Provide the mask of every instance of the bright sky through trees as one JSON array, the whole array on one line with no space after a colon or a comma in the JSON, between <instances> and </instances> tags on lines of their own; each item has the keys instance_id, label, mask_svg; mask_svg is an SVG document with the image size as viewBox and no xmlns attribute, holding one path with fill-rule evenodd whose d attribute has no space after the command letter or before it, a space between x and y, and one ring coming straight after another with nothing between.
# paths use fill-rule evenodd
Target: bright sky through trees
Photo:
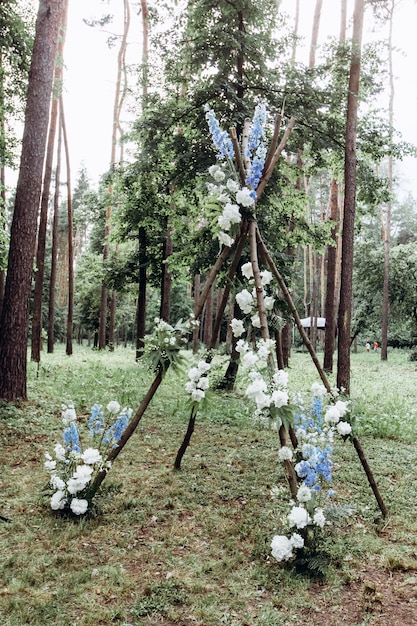
<instances>
[{"instance_id":1,"label":"bright sky through trees","mask_svg":"<svg viewBox=\"0 0 417 626\"><path fill-rule=\"evenodd\" d=\"M65 48L65 82L64 99L73 171L75 175L83 163L93 183L108 169L110 160L112 116L116 74L116 61L118 42L110 50L107 44L108 35L122 33L123 4L118 1L110 0L104 4L101 0L91 0L87 2L70 2L69 11L67 37ZM398 0L394 28L394 39L397 43L394 55L395 93L395 124L404 140L417 144L417 127L414 122L414 113L417 107L417 84L415 80L415 60L417 56L417 39L414 34L417 21L417 3L413 0ZM340 0L324 0L319 38L322 43L330 36L338 36ZM303 61L307 58L315 0L300 0L300 34L304 38L299 47L298 59ZM131 25L127 57L128 63L140 63L141 39L141 27L140 18L132 8ZM407 158L401 166L403 185L417 197L417 159ZM89 27L83 22L83 18L91 19L100 17L105 12L114 13L114 22L103 29ZM295 7L295 0L282 0L282 10L293 16ZM370 19L369 13L367 17L368 30L367 37L386 37L387 30L372 34L369 27ZM348 18L352 16L353 0L348 0ZM387 106L388 97L382 105Z\"/></svg>"}]
</instances>

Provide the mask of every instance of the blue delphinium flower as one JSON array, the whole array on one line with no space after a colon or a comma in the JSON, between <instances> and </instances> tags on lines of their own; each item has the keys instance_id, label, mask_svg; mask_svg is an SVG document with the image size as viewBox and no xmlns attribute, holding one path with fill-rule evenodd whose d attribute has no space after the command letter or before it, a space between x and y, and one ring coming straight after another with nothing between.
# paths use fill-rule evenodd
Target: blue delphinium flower
<instances>
[{"instance_id":1,"label":"blue delphinium flower","mask_svg":"<svg viewBox=\"0 0 417 626\"><path fill-rule=\"evenodd\" d=\"M266 108L264 103L256 107L252 124L252 129L250 134L246 156L250 161L250 168L245 181L246 185L251 187L254 192L257 188L262 175L266 157L266 149L263 140L265 137L264 126L266 119Z\"/></svg>"},{"instance_id":2,"label":"blue delphinium flower","mask_svg":"<svg viewBox=\"0 0 417 626\"><path fill-rule=\"evenodd\" d=\"M234 154L233 145L228 132L221 129L218 121L213 110L213 109L206 108L206 113L205 115L208 122L210 132L214 143L218 151L218 159L229 158L233 158Z\"/></svg>"},{"instance_id":3,"label":"blue delphinium flower","mask_svg":"<svg viewBox=\"0 0 417 626\"><path fill-rule=\"evenodd\" d=\"M69 426L64 429L63 434L63 441L68 451L81 452L80 442L78 430L76 425L73 421Z\"/></svg>"},{"instance_id":4,"label":"blue delphinium flower","mask_svg":"<svg viewBox=\"0 0 417 626\"><path fill-rule=\"evenodd\" d=\"M104 432L103 423L104 419L103 412L99 410L101 409L100 405L94 404L91 410L91 415L88 422L88 426L91 437L97 434L100 435Z\"/></svg>"},{"instance_id":5,"label":"blue delphinium flower","mask_svg":"<svg viewBox=\"0 0 417 626\"><path fill-rule=\"evenodd\" d=\"M125 408L111 427L109 427L104 435L103 439L103 443L107 445L112 445L113 449L114 448L118 447L118 443L120 440L129 422L131 414L131 410Z\"/></svg>"}]
</instances>

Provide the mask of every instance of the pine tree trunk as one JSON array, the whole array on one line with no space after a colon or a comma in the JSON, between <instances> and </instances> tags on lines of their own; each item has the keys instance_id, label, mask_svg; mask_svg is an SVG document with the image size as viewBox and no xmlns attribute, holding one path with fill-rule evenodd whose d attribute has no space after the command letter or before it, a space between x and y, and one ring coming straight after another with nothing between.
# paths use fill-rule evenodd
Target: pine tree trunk
<instances>
[{"instance_id":1,"label":"pine tree trunk","mask_svg":"<svg viewBox=\"0 0 417 626\"><path fill-rule=\"evenodd\" d=\"M39 363L41 359L42 339L42 307L44 276L45 252L49 199L52 175L53 159L57 125L59 99L56 93L51 106L49 130L45 164L37 242L35 284L34 288L32 322L31 345L31 359ZM63 71L63 53L66 31L68 0L65 0L64 12L58 41L57 56L58 62L55 67L54 78L55 89L61 91L61 86Z\"/></svg>"},{"instance_id":2,"label":"pine tree trunk","mask_svg":"<svg viewBox=\"0 0 417 626\"><path fill-rule=\"evenodd\" d=\"M333 372L333 357L335 345L336 315L336 305L335 301L336 283L336 272L337 250L336 244L338 227L337 223L338 203L338 188L336 180L332 178L330 188L330 198L329 202L330 208L330 219L335 225L332 227L331 234L334 246L327 246L327 277L326 290L325 313L326 322L325 335L324 357L323 368L325 372Z\"/></svg>"},{"instance_id":3,"label":"pine tree trunk","mask_svg":"<svg viewBox=\"0 0 417 626\"><path fill-rule=\"evenodd\" d=\"M57 158L57 163L55 175L54 213L53 217L52 234L51 267L49 290L48 321L48 345L47 349L48 353L53 353L54 349L54 333L56 288L57 276L58 234L60 183L61 155L62 145L62 130L60 126L58 137Z\"/></svg>"},{"instance_id":4,"label":"pine tree trunk","mask_svg":"<svg viewBox=\"0 0 417 626\"><path fill-rule=\"evenodd\" d=\"M345 141L345 191L342 248L340 299L338 321L338 352L337 385L338 389L343 389L347 395L350 391L350 348L351 340L350 336L352 305L352 286L353 264L354 232L356 196L356 141L358 106L358 98L360 75L361 47L364 10L364 0L355 0L350 71L349 81Z\"/></svg>"},{"instance_id":5,"label":"pine tree trunk","mask_svg":"<svg viewBox=\"0 0 417 626\"><path fill-rule=\"evenodd\" d=\"M9 259L0 329L0 397L9 401L19 398L27 399L26 377L27 369L27 346L29 319L29 303L37 227L48 126L50 105L59 27L62 21L64 0L40 0L36 25L35 38L29 77L24 130L20 166L10 238Z\"/></svg>"}]
</instances>

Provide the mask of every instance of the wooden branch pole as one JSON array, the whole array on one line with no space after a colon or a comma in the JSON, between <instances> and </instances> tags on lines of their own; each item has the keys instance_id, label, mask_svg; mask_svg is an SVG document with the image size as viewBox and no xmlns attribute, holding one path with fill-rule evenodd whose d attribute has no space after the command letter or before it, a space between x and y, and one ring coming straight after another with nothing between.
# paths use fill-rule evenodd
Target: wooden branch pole
<instances>
[{"instance_id":1,"label":"wooden branch pole","mask_svg":"<svg viewBox=\"0 0 417 626\"><path fill-rule=\"evenodd\" d=\"M198 319L202 311L209 292L222 265L229 255L232 248L228 246L224 246L219 256L218 256L215 264L210 271L201 294L195 306L194 311L194 318Z\"/></svg>"},{"instance_id":2,"label":"wooden branch pole","mask_svg":"<svg viewBox=\"0 0 417 626\"><path fill-rule=\"evenodd\" d=\"M248 222L242 222L240 237L238 241L234 257L228 271L227 281L223 293L219 308L216 317L212 335L212 339L210 347L211 351L215 346L216 340L219 332L225 309L229 298L232 282L236 272L244 247L248 230Z\"/></svg>"},{"instance_id":3,"label":"wooden branch pole","mask_svg":"<svg viewBox=\"0 0 417 626\"><path fill-rule=\"evenodd\" d=\"M190 442L192 434L193 434L195 425L197 410L193 405L191 412L187 430L182 443L178 451L174 464L174 468L177 470L181 469L181 462L187 448Z\"/></svg>"},{"instance_id":4,"label":"wooden branch pole","mask_svg":"<svg viewBox=\"0 0 417 626\"><path fill-rule=\"evenodd\" d=\"M249 230L250 250L252 267L254 278L261 332L262 337L266 342L269 338L269 332L263 294L263 289L259 267L257 249L257 225L255 221L249 222ZM298 491L298 485L297 476L295 471L293 462L290 460L284 460L283 463L291 494L295 499ZM287 431L282 423L279 429L279 435L281 447L287 446ZM275 368L274 359L271 352L268 356L268 365L272 375Z\"/></svg>"},{"instance_id":5,"label":"wooden branch pole","mask_svg":"<svg viewBox=\"0 0 417 626\"><path fill-rule=\"evenodd\" d=\"M364 470L368 479L369 484L373 492L379 506L383 518L387 518L387 509L381 496L377 485L360 443L358 438L356 436L352 436L352 441L361 463Z\"/></svg>"},{"instance_id":6,"label":"wooden branch pole","mask_svg":"<svg viewBox=\"0 0 417 626\"><path fill-rule=\"evenodd\" d=\"M268 152L266 157L262 174L263 176L268 171L275 151L278 145L282 116L281 114L278 114L275 120L273 136L272 136Z\"/></svg>"},{"instance_id":7,"label":"wooden branch pole","mask_svg":"<svg viewBox=\"0 0 417 626\"><path fill-rule=\"evenodd\" d=\"M109 453L106 459L106 462L113 462L126 444L135 431L143 415L150 403L162 381L168 366L168 363L166 366L165 372L159 371L155 377L146 395L137 410L135 415L126 428L119 442L117 447L112 449ZM90 491L90 497L93 498L107 474L107 470L103 470L98 473Z\"/></svg>"},{"instance_id":8,"label":"wooden branch pole","mask_svg":"<svg viewBox=\"0 0 417 626\"><path fill-rule=\"evenodd\" d=\"M281 155L287 143L291 133L295 125L296 121L295 117L291 117L288 123L287 127L281 140L273 155L269 166L267 171L263 175L257 189L257 199L259 199L265 188L272 174L277 162Z\"/></svg>"},{"instance_id":9,"label":"wooden branch pole","mask_svg":"<svg viewBox=\"0 0 417 626\"><path fill-rule=\"evenodd\" d=\"M234 151L236 164L241 184L244 185L246 178L246 174L240 151L236 130L233 126L229 130L229 131Z\"/></svg>"},{"instance_id":10,"label":"wooden branch pole","mask_svg":"<svg viewBox=\"0 0 417 626\"><path fill-rule=\"evenodd\" d=\"M292 313L298 329L305 345L309 351L313 361L324 385L329 394L334 398L334 395L324 371L319 362L313 347L307 336L289 292L284 281L274 263L266 247L258 230L257 233L258 244L266 261L268 264L280 287L286 301ZM355 435L352 439L354 446L365 472L370 486L374 494L383 517L385 518L387 514L387 510L381 496L372 472L363 451L358 438Z\"/></svg>"}]
</instances>

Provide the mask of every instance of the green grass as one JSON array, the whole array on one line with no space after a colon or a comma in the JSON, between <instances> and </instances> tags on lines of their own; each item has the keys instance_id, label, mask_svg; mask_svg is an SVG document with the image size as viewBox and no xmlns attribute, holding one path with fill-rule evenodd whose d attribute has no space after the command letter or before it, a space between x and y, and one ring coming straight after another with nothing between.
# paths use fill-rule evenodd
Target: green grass
<instances>
[{"instance_id":1,"label":"green grass","mask_svg":"<svg viewBox=\"0 0 417 626\"><path fill-rule=\"evenodd\" d=\"M98 498L100 514L90 519L74 521L54 515L39 495L47 478L43 468L43 452L61 438L61 403L74 402L79 418L86 417L94 401L104 404L113 399L136 408L153 378L145 366L136 364L131 349L99 353L79 347L70 359L59 348L54 355L42 355L41 367L29 363L29 403L0 406L1 462L0 466L1 514L12 522L0 522L0 626L55 624L148 626L180 624L206 626L274 626L324 624L319 608L335 613L340 608L344 592L371 583L362 577L364 567L392 576L404 571L409 578L417 568L417 524L414 511L417 418L414 406L417 372L405 353L393 352L384 364L374 353L352 355L351 400L358 423L360 439L390 514L384 522L353 447L341 442L336 445L334 479L338 503L352 507L353 514L336 527L332 536L332 562L326 582L320 586L319 595L309 579L269 558L269 544L287 510L289 496L281 466L277 463L278 435L251 422L252 409L245 398L243 376L233 394L215 394L207 411L197 417L196 429L179 472L172 467L186 428L189 415L183 402L183 388L186 378L169 373L132 438L115 462ZM307 354L293 354L288 381L291 390L306 390L318 377ZM380 624L378 615L362 602L360 619L349 624ZM272 500L271 487L281 487L281 496ZM215 371L222 372L226 359L217 359Z\"/></svg>"}]
</instances>

